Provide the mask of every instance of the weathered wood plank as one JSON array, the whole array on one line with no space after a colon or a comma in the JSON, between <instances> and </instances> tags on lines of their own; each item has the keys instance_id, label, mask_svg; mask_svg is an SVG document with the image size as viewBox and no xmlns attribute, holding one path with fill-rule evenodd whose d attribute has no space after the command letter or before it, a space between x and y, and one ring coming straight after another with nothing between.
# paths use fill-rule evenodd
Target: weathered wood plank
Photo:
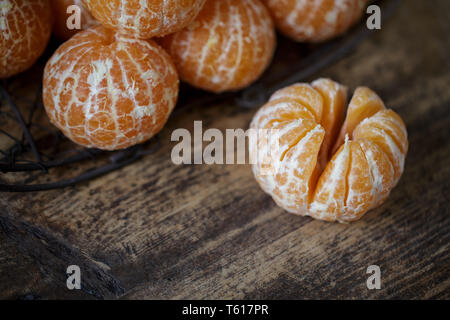
<instances>
[{"instance_id":1,"label":"weathered wood plank","mask_svg":"<svg viewBox=\"0 0 450 320\"><path fill-rule=\"evenodd\" d=\"M171 119L161 134L162 147L157 153L119 171L75 187L42 193L0 195L0 222L9 237L58 283L65 281L64 267L70 264L79 264L86 276L82 279L85 290L96 297L154 298L450 298L450 221L449 217L450 145L450 78L448 22L444 14L450 7L447 1L406 1L395 17L352 55L318 75L332 78L348 85L352 90L359 85L366 85L376 90L389 106L397 111L406 121L410 138L410 148L404 175L387 202L360 221L349 225L325 223L284 213L257 185L247 165L224 166L174 166L169 158L171 149L170 134L174 129L184 127L192 130L194 120L204 120L204 128L247 128L254 111L240 109L230 103L191 111ZM372 264L378 264L382 271L382 290L367 291L365 269ZM62 169L50 173L55 178L70 174ZM86 169L90 164L78 165L77 170ZM43 181L37 174L30 181Z\"/></svg>"},{"instance_id":2,"label":"weathered wood plank","mask_svg":"<svg viewBox=\"0 0 450 320\"><path fill-rule=\"evenodd\" d=\"M64 298L87 299L92 299L92 296L78 291L70 291L61 285L57 285L51 275L46 274L36 261L16 248L13 241L6 236L6 233L0 230L0 299L23 299L27 300L44 299L57 299Z\"/></svg>"}]
</instances>

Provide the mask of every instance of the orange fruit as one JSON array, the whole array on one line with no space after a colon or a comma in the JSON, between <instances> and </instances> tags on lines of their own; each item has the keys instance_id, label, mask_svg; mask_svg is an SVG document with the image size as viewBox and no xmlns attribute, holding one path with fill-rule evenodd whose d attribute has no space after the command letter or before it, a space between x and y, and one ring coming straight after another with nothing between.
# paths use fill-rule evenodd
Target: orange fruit
<instances>
[{"instance_id":1,"label":"orange fruit","mask_svg":"<svg viewBox=\"0 0 450 320\"><path fill-rule=\"evenodd\" d=\"M48 0L2 0L0 3L0 78L6 78L22 72L30 68L43 53L47 45L51 32L52 21L50 4Z\"/></svg>"},{"instance_id":2,"label":"orange fruit","mask_svg":"<svg viewBox=\"0 0 450 320\"><path fill-rule=\"evenodd\" d=\"M156 36L163 36L180 30L192 22L200 11L205 1L206 0L84 0L84 1L92 15L105 26L116 30L131 37L146 39Z\"/></svg>"},{"instance_id":3,"label":"orange fruit","mask_svg":"<svg viewBox=\"0 0 450 320\"><path fill-rule=\"evenodd\" d=\"M391 190L397 183L403 171L408 145L406 128L401 118L392 110L386 109L381 99L370 89L363 87L357 88L350 102L345 121L346 87L327 79L319 79L310 84L296 84L277 91L263 107L257 112L252 121L251 129L268 129L277 138L271 139L258 139L257 143L250 145L250 155L255 160L251 166L256 179L265 192L269 193L278 205L290 212L300 215L307 215L321 220L347 222L359 219L369 210L378 206L387 198ZM264 155L273 152L269 158L256 156L261 150ZM269 165L276 169L268 172L264 170Z\"/></svg>"},{"instance_id":4,"label":"orange fruit","mask_svg":"<svg viewBox=\"0 0 450 320\"><path fill-rule=\"evenodd\" d=\"M353 25L361 16L368 0L310 0L306 1L302 0L263 0L270 11L280 32L297 41L314 42L320 42L334 37L343 33Z\"/></svg>"},{"instance_id":5,"label":"orange fruit","mask_svg":"<svg viewBox=\"0 0 450 320\"><path fill-rule=\"evenodd\" d=\"M44 105L51 122L63 132L69 139L83 146L109 150L122 149L146 141L162 129L176 103L178 92L178 79L174 65L165 51L152 41L123 37L100 25L78 33L58 48L48 62L44 71L43 94Z\"/></svg>"},{"instance_id":6,"label":"orange fruit","mask_svg":"<svg viewBox=\"0 0 450 320\"><path fill-rule=\"evenodd\" d=\"M81 0L51 0L52 10L54 18L54 22L53 31L56 37L62 40L67 40L79 31L87 29L92 26L99 24L92 16L86 8ZM67 13L67 9L72 5L76 5L80 10L81 30L73 29L69 29L67 26L67 20L75 13Z\"/></svg>"},{"instance_id":7,"label":"orange fruit","mask_svg":"<svg viewBox=\"0 0 450 320\"><path fill-rule=\"evenodd\" d=\"M160 43L166 49L173 59L182 80L193 86L206 90L217 92L240 89L247 86L258 78L268 66L272 58L275 47L275 33L273 23L267 10L259 0L207 0L203 8L194 23L181 31L163 38Z\"/></svg>"}]
</instances>

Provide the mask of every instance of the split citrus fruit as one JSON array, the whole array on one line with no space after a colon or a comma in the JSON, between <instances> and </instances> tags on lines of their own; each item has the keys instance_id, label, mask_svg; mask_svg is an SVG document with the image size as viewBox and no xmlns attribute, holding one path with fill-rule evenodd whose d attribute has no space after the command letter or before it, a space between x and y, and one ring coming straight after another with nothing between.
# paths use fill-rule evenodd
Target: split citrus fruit
<instances>
[{"instance_id":1,"label":"split citrus fruit","mask_svg":"<svg viewBox=\"0 0 450 320\"><path fill-rule=\"evenodd\" d=\"M91 15L84 5L82 0L51 0L52 10L54 21L53 32L56 36L58 38L62 40L67 40L79 31L87 29L92 26L99 24ZM68 19L70 23L74 22L71 17L79 13L80 15L80 29L69 29L67 25ZM71 7L76 5L77 11L70 10L74 7Z\"/></svg>"},{"instance_id":2,"label":"split citrus fruit","mask_svg":"<svg viewBox=\"0 0 450 320\"><path fill-rule=\"evenodd\" d=\"M105 0L84 0L84 1L92 15L105 26L116 30L131 37L146 39L157 36L162 36L182 29L193 21L203 6L205 0Z\"/></svg>"},{"instance_id":3,"label":"split citrus fruit","mask_svg":"<svg viewBox=\"0 0 450 320\"><path fill-rule=\"evenodd\" d=\"M195 87L214 92L220 92L240 89L247 86L258 78L268 66L272 58L276 42L273 22L267 10L259 0L207 0L202 10L195 21L183 30L165 37L161 41L162 46L166 49L173 59L182 80Z\"/></svg>"},{"instance_id":4,"label":"split citrus fruit","mask_svg":"<svg viewBox=\"0 0 450 320\"><path fill-rule=\"evenodd\" d=\"M48 0L2 0L0 3L0 78L6 78L22 72L30 68L43 53L47 45L51 32L52 20L50 4Z\"/></svg>"},{"instance_id":5,"label":"split citrus fruit","mask_svg":"<svg viewBox=\"0 0 450 320\"><path fill-rule=\"evenodd\" d=\"M166 52L155 43L149 40L142 40L124 37L107 28L98 26L78 33L58 48L46 65L44 73L43 96L45 108L50 119L68 138L81 145L107 150L122 149L147 140L162 129L175 105L178 94L178 77L174 66Z\"/></svg>"},{"instance_id":6,"label":"split citrus fruit","mask_svg":"<svg viewBox=\"0 0 450 320\"><path fill-rule=\"evenodd\" d=\"M318 79L310 85L301 83L290 86L278 91L270 98L269 102L258 111L252 120L251 129L265 129L277 138L269 139L258 139L257 144L250 144L250 155L257 158L252 167L256 179L265 192L271 195L277 204L288 211L300 215L308 215L314 218L329 221L349 222L360 219L367 211L380 205L387 197L400 178L403 171L408 145L406 128L400 116L390 109L386 109L381 99L370 89L363 87L357 88L350 102L345 120L344 118L347 90L342 85L327 79ZM261 154L270 154L270 164L265 157L257 157ZM268 165L273 167L273 171L265 171Z\"/></svg>"},{"instance_id":7,"label":"split citrus fruit","mask_svg":"<svg viewBox=\"0 0 450 320\"><path fill-rule=\"evenodd\" d=\"M368 0L310 0L306 1L302 0L264 0L271 13L280 32L297 41L314 42L318 42L327 40L343 33L353 25L361 16Z\"/></svg>"}]
</instances>

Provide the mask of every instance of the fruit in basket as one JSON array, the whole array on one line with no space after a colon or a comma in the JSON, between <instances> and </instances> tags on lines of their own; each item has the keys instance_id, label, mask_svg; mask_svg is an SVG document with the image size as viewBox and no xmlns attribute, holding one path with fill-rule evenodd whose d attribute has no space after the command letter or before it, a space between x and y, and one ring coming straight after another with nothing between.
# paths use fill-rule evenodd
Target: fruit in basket
<instances>
[{"instance_id":1,"label":"fruit in basket","mask_svg":"<svg viewBox=\"0 0 450 320\"><path fill-rule=\"evenodd\" d=\"M259 0L207 0L202 10L195 21L183 30L165 37L160 42L172 57L182 80L195 87L214 92L220 92L240 89L247 86L258 78L268 66L272 58L276 42L273 22L267 10Z\"/></svg>"},{"instance_id":2,"label":"fruit in basket","mask_svg":"<svg viewBox=\"0 0 450 320\"><path fill-rule=\"evenodd\" d=\"M62 40L67 40L79 31L87 29L92 26L99 24L92 16L83 4L82 0L51 0L52 11L54 19L53 32L56 36L58 38ZM74 23L73 19L78 12L75 12L71 10L67 11L74 5L78 7L80 15L80 29L71 29L67 26L67 22Z\"/></svg>"},{"instance_id":3,"label":"fruit in basket","mask_svg":"<svg viewBox=\"0 0 450 320\"><path fill-rule=\"evenodd\" d=\"M47 45L51 32L52 20L50 4L48 0L2 0L0 3L0 78L7 78L22 72L31 67L43 53Z\"/></svg>"},{"instance_id":4,"label":"fruit in basket","mask_svg":"<svg viewBox=\"0 0 450 320\"><path fill-rule=\"evenodd\" d=\"M191 23L195 18L204 4L205 0L117 0L113 1L97 0L83 0L93 16L106 27L113 28L126 35L133 37L144 39L148 39L152 37L166 35L180 30Z\"/></svg>"},{"instance_id":5,"label":"fruit in basket","mask_svg":"<svg viewBox=\"0 0 450 320\"><path fill-rule=\"evenodd\" d=\"M263 0L273 17L279 31L285 35L297 41L306 42L318 42L327 40L343 33L349 29L354 23L358 21L363 13L367 0L310 0L306 1L298 0Z\"/></svg>"},{"instance_id":6,"label":"fruit in basket","mask_svg":"<svg viewBox=\"0 0 450 320\"><path fill-rule=\"evenodd\" d=\"M314 218L329 221L349 222L360 219L365 213L383 203L402 175L408 144L406 128L400 116L390 109L386 109L381 99L370 89L363 87L356 89L348 107L346 119L342 124L346 97L346 88L337 83L327 79L319 79L310 85L301 83L279 90L270 98L269 102L256 113L251 124L251 129L267 129L262 136L271 134L273 138L259 138L256 143L250 144L250 154L253 160L252 168L256 179L264 191L271 195L277 204L289 212L300 215L308 215Z\"/></svg>"},{"instance_id":7,"label":"fruit in basket","mask_svg":"<svg viewBox=\"0 0 450 320\"><path fill-rule=\"evenodd\" d=\"M78 33L58 48L46 65L44 73L43 92L44 105L51 122L63 132L69 139L83 146L108 150L122 149L146 141L162 129L176 103L178 92L178 77L174 66L166 52L152 41L124 37L105 27L98 26Z\"/></svg>"}]
</instances>

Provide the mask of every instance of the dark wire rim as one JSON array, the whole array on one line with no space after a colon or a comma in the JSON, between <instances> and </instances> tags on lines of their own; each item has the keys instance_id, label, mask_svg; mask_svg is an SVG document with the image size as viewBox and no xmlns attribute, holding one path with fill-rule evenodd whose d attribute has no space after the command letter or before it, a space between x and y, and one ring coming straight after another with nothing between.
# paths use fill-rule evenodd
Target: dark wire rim
<instances>
[{"instance_id":1,"label":"dark wire rim","mask_svg":"<svg viewBox=\"0 0 450 320\"><path fill-rule=\"evenodd\" d=\"M0 172L26 172L39 170L46 174L52 168L69 165L78 162L110 154L110 161L105 165L86 171L75 177L65 180L42 184L6 184L0 183L0 192L26 192L43 191L67 187L93 179L126 166L136 161L145 155L155 153L161 145L158 138L152 138L149 142L126 149L113 152L85 148L69 150L70 156L56 159L43 160L29 128L33 125L31 120L35 110L41 106L38 100L41 99L40 87L27 121L24 118L6 89L6 81L0 87L0 97L5 99L23 132L22 139L17 139L0 128L0 132L16 142L7 152L0 150L0 157L2 154L4 159L0 159ZM315 74L350 54L356 47L373 32L366 27L364 21L344 36L325 43L318 47L300 63L287 73L280 75L275 79L268 78L263 81L259 81L245 89L235 92L229 92L221 94L215 94L203 92L201 98L189 103L178 105L170 117L174 117L193 108L233 100L241 109L260 107L276 90L296 82L307 80ZM379 0L373 2L382 8L382 21L385 22L393 13L400 3L400 0ZM16 156L30 150L35 161L16 160ZM57 144L61 136L58 131L50 132L55 138ZM148 150L148 145L152 145Z\"/></svg>"}]
</instances>

